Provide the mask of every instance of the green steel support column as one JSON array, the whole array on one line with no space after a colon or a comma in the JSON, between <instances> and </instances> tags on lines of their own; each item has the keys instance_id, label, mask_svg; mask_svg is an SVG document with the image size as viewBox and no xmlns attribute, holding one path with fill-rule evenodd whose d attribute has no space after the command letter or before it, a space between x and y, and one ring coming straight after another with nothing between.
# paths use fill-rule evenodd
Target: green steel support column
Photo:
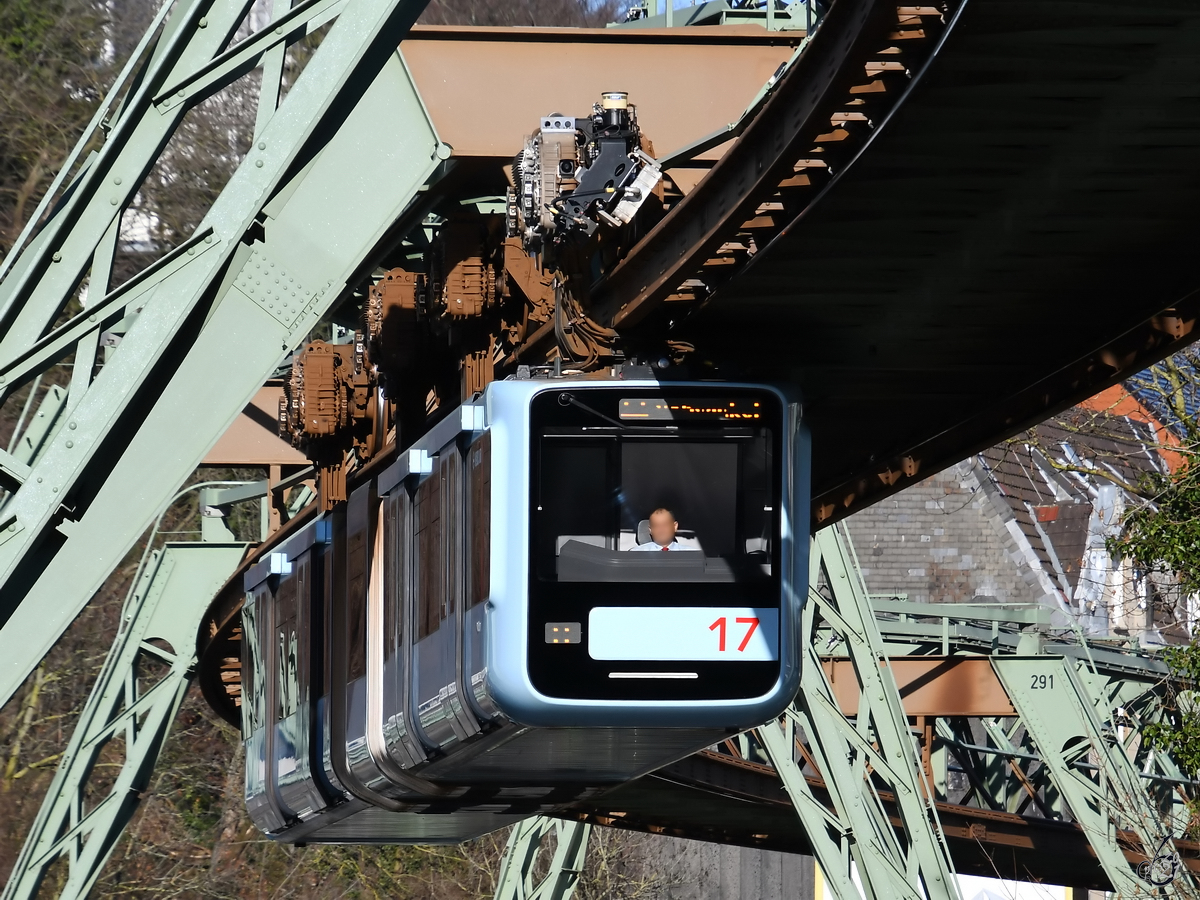
<instances>
[{"instance_id":1,"label":"green steel support column","mask_svg":"<svg viewBox=\"0 0 1200 900\"><path fill-rule=\"evenodd\" d=\"M1036 656L992 656L992 665L1024 723L1054 781L1088 839L1116 892L1125 898L1160 892L1167 896L1194 896L1196 889L1189 871L1180 865L1172 882L1161 886L1141 877L1124 853L1117 836L1117 830L1133 832L1142 846L1128 848L1154 857L1160 846L1168 856L1175 853L1171 811L1160 811L1147 792L1147 786L1118 736L1118 715L1106 685L1093 683L1096 678L1079 662L1059 656Z\"/></svg>"},{"instance_id":2,"label":"green steel support column","mask_svg":"<svg viewBox=\"0 0 1200 900\"><path fill-rule=\"evenodd\" d=\"M187 0L178 4L165 1L40 205L0 269L0 356L35 340L68 298L83 274L92 269L91 283L103 295L108 283L113 254L105 252L104 235L111 234L114 244L120 219L144 177L188 110L255 67L268 56L323 25L347 0L305 0L258 34L238 42L235 48L221 52L253 6L251 0ZM69 196L35 237L30 237L96 134L103 129L104 143L73 172ZM279 92L265 107L273 113Z\"/></svg>"},{"instance_id":3,"label":"green steel support column","mask_svg":"<svg viewBox=\"0 0 1200 900\"><path fill-rule=\"evenodd\" d=\"M804 636L807 649L796 710L811 728L809 743L823 754L824 778L833 798L838 820L849 827L849 847L868 898L901 897L910 900L959 900L954 869L895 682L873 608L839 528L824 529L814 538L808 624ZM818 614L845 642L859 685L858 711L852 722L842 713L822 668L814 638ZM882 780L894 794L903 825L901 833L892 827L872 781ZM848 873L830 877L835 890L847 891ZM824 571L828 597L817 590L820 572ZM831 839L818 833L813 836L815 846ZM807 826L813 817L801 812Z\"/></svg>"},{"instance_id":4,"label":"green steel support column","mask_svg":"<svg viewBox=\"0 0 1200 900\"><path fill-rule=\"evenodd\" d=\"M241 562L247 545L199 543L169 544L152 554L140 578L133 585L123 608L119 635L81 715L43 804L2 895L2 900L33 900L48 868L61 856L69 859L69 877L59 898L86 898L150 782L153 769L193 675L196 630L209 601ZM124 763L109 793L91 809L84 808L89 777L102 749L114 739L124 739ZM143 664L147 659L167 666L154 683L146 683L153 668Z\"/></svg>"},{"instance_id":5,"label":"green steel support column","mask_svg":"<svg viewBox=\"0 0 1200 900\"><path fill-rule=\"evenodd\" d=\"M31 465L46 443L61 424L61 418L67 402L67 390L58 385L51 385L47 390L35 414L20 433L14 432L15 443L11 451L12 457L27 467Z\"/></svg>"},{"instance_id":6,"label":"green steel support column","mask_svg":"<svg viewBox=\"0 0 1200 900\"><path fill-rule=\"evenodd\" d=\"M860 855L854 846L852 828L840 820L815 798L801 768L795 760L795 743L797 739L797 726L807 736L817 733L803 712L794 705L786 711L781 721L768 723L755 730L756 737L767 753L787 792L806 832L827 883L837 900L859 900L860 894L851 877L850 863ZM830 764L819 742L810 739L809 752L822 772L830 771ZM837 794L837 785L827 780L827 785L838 809L846 807ZM802 684L802 692L810 686Z\"/></svg>"},{"instance_id":7,"label":"green steel support column","mask_svg":"<svg viewBox=\"0 0 1200 900\"><path fill-rule=\"evenodd\" d=\"M570 900L576 888L585 863L587 844L592 826L586 823L537 816L524 820L513 827L502 862L494 900ZM535 868L540 856L547 850L543 843L552 833L555 838L555 849L548 870L539 883L535 884Z\"/></svg>"},{"instance_id":8,"label":"green steel support column","mask_svg":"<svg viewBox=\"0 0 1200 900\"><path fill-rule=\"evenodd\" d=\"M15 384L54 363L68 347L120 318L135 296L141 312L107 362L44 447L0 513L0 705L17 688L291 347L295 346L360 274L368 256L399 219L451 150L439 141L396 47L424 5L424 0L347 0L336 21L193 236L165 259L44 337L0 353L0 383ZM311 0L292 11L311 12L322 4ZM240 62L246 72L262 55Z\"/></svg>"},{"instance_id":9,"label":"green steel support column","mask_svg":"<svg viewBox=\"0 0 1200 900\"><path fill-rule=\"evenodd\" d=\"M1148 775L1157 782L1146 787L1154 792L1153 800L1166 814L1163 826L1171 828L1174 835L1187 835L1192 819L1192 815L1179 791L1180 786L1198 787L1196 780L1187 775L1176 761L1166 753L1150 749L1141 739L1145 726L1150 723L1163 721L1162 696L1158 690L1148 689L1145 683L1116 682L1109 691L1110 702L1130 723L1125 727L1124 750L1146 781Z\"/></svg>"}]
</instances>

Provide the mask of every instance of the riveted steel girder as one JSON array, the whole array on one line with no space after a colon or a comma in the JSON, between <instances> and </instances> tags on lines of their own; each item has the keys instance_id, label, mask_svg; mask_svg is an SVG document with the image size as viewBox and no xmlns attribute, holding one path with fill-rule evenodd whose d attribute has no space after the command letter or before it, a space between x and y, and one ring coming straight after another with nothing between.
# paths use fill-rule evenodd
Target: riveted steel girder
<instances>
[{"instance_id":1,"label":"riveted steel girder","mask_svg":"<svg viewBox=\"0 0 1200 900\"><path fill-rule=\"evenodd\" d=\"M190 682L195 662L195 626L216 591L243 559L246 544L193 543L169 544L154 552L131 588L122 611L120 632L72 735L49 790L2 895L3 900L34 898L49 866L63 856L69 860L69 873L59 898L85 898L94 885L126 824L130 821L151 778L155 764ZM102 749L118 738L124 740L121 770L105 797L89 808L85 804L89 778ZM160 676L147 685L144 665L139 679L139 663L148 658L167 665Z\"/></svg>"},{"instance_id":2,"label":"riveted steel girder","mask_svg":"<svg viewBox=\"0 0 1200 900\"><path fill-rule=\"evenodd\" d=\"M958 894L953 865L932 799L932 789L925 778L876 618L856 564L836 527L819 533L812 541L809 603L805 611L805 656L799 695L780 726L770 722L756 731L781 776L836 895L847 900L858 896L850 878L849 861L856 862L864 890L870 898L889 896L957 900ZM816 647L815 622L822 617L845 642L858 686L857 713L852 721L843 713L831 688ZM802 728L834 805L837 819L831 818L813 796L794 759L795 726ZM893 828L873 780L880 779L893 792L904 831ZM824 581L825 593L816 586Z\"/></svg>"},{"instance_id":3,"label":"riveted steel girder","mask_svg":"<svg viewBox=\"0 0 1200 900\"><path fill-rule=\"evenodd\" d=\"M495 900L570 900L574 893L584 866L591 825L580 822L538 816L524 820L513 827L498 874ZM545 840L552 835L555 839L555 847L546 873L540 880L536 880L535 869L539 858L549 850Z\"/></svg>"},{"instance_id":4,"label":"riveted steel girder","mask_svg":"<svg viewBox=\"0 0 1200 900\"><path fill-rule=\"evenodd\" d=\"M181 35L221 30L224 15L235 25L242 7L232 3L194 3L187 14L207 12L207 25L192 17L163 32L133 99L127 99L114 131L132 135L81 175L71 199L91 193L81 209L67 202L0 282L0 314L11 325L0 347L0 376L8 387L29 376L27 347L78 346L137 301L140 313L94 380L78 366L63 421L24 470L0 511L0 702L6 701L274 368L357 276L369 253L392 228L450 150L439 142L396 47L424 4L423 0L350 0L277 110L260 118L254 145L191 238L148 271L52 332L46 331L113 222L113 212L95 213L95 207L122 208L128 181L139 181L166 140L160 135L136 137L144 119L163 116L150 108L158 90L208 66L225 42L199 45ZM107 173L103 191L93 181L103 169ZM321 4L307 4L307 11L329 13Z\"/></svg>"},{"instance_id":5,"label":"riveted steel girder","mask_svg":"<svg viewBox=\"0 0 1200 900\"><path fill-rule=\"evenodd\" d=\"M1194 892L1192 873L1185 867L1179 867L1164 884L1155 884L1151 870L1140 871L1131 864L1125 850L1140 850L1145 856L1177 859L1173 815L1150 797L1146 785L1120 735L1118 704L1109 685L1079 661L1047 654L1034 657L993 656L992 664L1021 715L1021 719L1074 816L1078 820L1116 892L1127 898L1158 891L1167 896L1191 896ZM1117 832L1133 832L1141 847L1123 847Z\"/></svg>"}]
</instances>

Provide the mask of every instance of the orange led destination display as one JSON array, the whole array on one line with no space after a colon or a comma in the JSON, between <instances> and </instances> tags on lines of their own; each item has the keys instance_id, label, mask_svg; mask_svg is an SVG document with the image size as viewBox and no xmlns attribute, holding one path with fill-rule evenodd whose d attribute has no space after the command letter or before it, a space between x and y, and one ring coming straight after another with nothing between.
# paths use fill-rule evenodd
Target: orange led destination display
<instances>
[{"instance_id":1,"label":"orange led destination display","mask_svg":"<svg viewBox=\"0 0 1200 900\"><path fill-rule=\"evenodd\" d=\"M762 410L760 401L741 399L712 399L668 400L652 398L620 399L619 406L619 417L623 420L673 421L686 420L749 421L762 419Z\"/></svg>"}]
</instances>

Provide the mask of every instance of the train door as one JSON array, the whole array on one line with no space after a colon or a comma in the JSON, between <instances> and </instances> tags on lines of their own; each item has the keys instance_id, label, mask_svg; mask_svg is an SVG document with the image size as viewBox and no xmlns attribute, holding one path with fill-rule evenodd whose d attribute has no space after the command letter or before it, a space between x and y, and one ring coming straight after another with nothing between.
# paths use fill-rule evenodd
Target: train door
<instances>
[{"instance_id":1,"label":"train door","mask_svg":"<svg viewBox=\"0 0 1200 900\"><path fill-rule=\"evenodd\" d=\"M378 508L373 481L353 491L346 505L344 523L344 558L334 554L335 573L332 582L330 651L333 682L331 686L331 731L332 761L340 782L354 795L370 804L397 812L408 808L396 798L403 794L406 800L423 793L383 752L383 727L379 696L379 666L370 667L371 641L382 641L381 628L370 629L371 600L379 604L378 584L372 584L372 571L382 569L381 544L376 541Z\"/></svg>"},{"instance_id":2,"label":"train door","mask_svg":"<svg viewBox=\"0 0 1200 900\"><path fill-rule=\"evenodd\" d=\"M383 588L383 647L382 651L384 736L389 756L405 769L425 761L425 752L413 731L411 711L404 699L409 696L410 680L407 625L411 620L413 570L412 563L412 498L403 483L381 499L385 564Z\"/></svg>"},{"instance_id":3,"label":"train door","mask_svg":"<svg viewBox=\"0 0 1200 900\"><path fill-rule=\"evenodd\" d=\"M244 797L248 813L257 826L265 832L276 832L285 827L286 823L269 777L269 757L268 736L272 729L270 719L269 672L266 651L271 633L268 620L271 601L270 585L265 580L249 592L242 610L243 643L242 662L242 731L246 762L245 769Z\"/></svg>"},{"instance_id":4,"label":"train door","mask_svg":"<svg viewBox=\"0 0 1200 900\"><path fill-rule=\"evenodd\" d=\"M453 443L437 455L433 472L418 485L415 497L416 602L413 611L411 654L412 689L411 702L416 711L414 721L424 742L432 748L444 748L479 731L459 694L461 558L461 456Z\"/></svg>"},{"instance_id":5,"label":"train door","mask_svg":"<svg viewBox=\"0 0 1200 900\"><path fill-rule=\"evenodd\" d=\"M314 717L312 713L309 653L312 612L313 567L310 547L291 562L292 572L282 575L271 608L272 641L267 649L270 659L266 667L275 688L270 710L273 732L270 736L270 758L279 801L285 815L304 818L325 807L326 803L315 782L309 741Z\"/></svg>"},{"instance_id":6,"label":"train door","mask_svg":"<svg viewBox=\"0 0 1200 900\"><path fill-rule=\"evenodd\" d=\"M491 433L486 431L467 449L465 481L464 591L463 610L463 664L461 679L470 708L483 722L494 718L500 713L486 691L485 621L487 600L490 592L491 540Z\"/></svg>"},{"instance_id":7,"label":"train door","mask_svg":"<svg viewBox=\"0 0 1200 900\"><path fill-rule=\"evenodd\" d=\"M444 453L446 468L446 486L443 494L444 514L447 525L446 560L449 613L447 627L454 644L454 653L448 686L448 699L451 710L463 733L468 737L479 733L480 725L469 705L470 684L463 679L464 665L464 630L468 559L469 537L466 521L469 488L464 457L456 443L449 446Z\"/></svg>"},{"instance_id":8,"label":"train door","mask_svg":"<svg viewBox=\"0 0 1200 900\"><path fill-rule=\"evenodd\" d=\"M387 742L384 697L387 692L384 662L384 624L386 565L386 539L382 506L376 498L374 481L355 489L347 505L346 553L344 690L345 706L345 749L347 769L353 780L355 793L375 804L398 810L404 808L393 801L414 801L440 794L438 789L405 771L393 756Z\"/></svg>"},{"instance_id":9,"label":"train door","mask_svg":"<svg viewBox=\"0 0 1200 900\"><path fill-rule=\"evenodd\" d=\"M310 690L309 633L312 614L312 566L308 549L290 563L291 571L266 576L250 592L243 610L243 627L246 638L244 667L250 698L244 714L247 759L253 762L247 768L246 797L256 822L271 822L270 831L284 827L288 821L314 814L328 803L315 781L311 737L314 721Z\"/></svg>"},{"instance_id":10,"label":"train door","mask_svg":"<svg viewBox=\"0 0 1200 900\"><path fill-rule=\"evenodd\" d=\"M321 587L319 603L324 652L320 661L322 693L316 704L317 720L316 732L320 743L321 768L326 783L336 792L346 796L347 790L342 777L344 752L341 748L344 729L343 679L339 673L344 663L344 649L340 643L345 631L339 597L344 570L344 551L340 542L344 535L344 512L336 509L313 526L323 531L324 545L320 551L321 563L319 575Z\"/></svg>"}]
</instances>

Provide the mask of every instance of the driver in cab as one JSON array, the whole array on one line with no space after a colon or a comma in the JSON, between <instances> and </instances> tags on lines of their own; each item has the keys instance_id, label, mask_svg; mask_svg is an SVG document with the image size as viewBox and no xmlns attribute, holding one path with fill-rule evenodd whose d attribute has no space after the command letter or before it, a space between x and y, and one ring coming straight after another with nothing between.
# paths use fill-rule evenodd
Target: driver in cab
<instances>
[{"instance_id":1,"label":"driver in cab","mask_svg":"<svg viewBox=\"0 0 1200 900\"><path fill-rule=\"evenodd\" d=\"M678 524L672 512L665 508L660 507L652 512L649 517L649 529L651 540L642 544L636 545L630 550L648 552L656 552L678 551L684 549L676 539Z\"/></svg>"}]
</instances>

